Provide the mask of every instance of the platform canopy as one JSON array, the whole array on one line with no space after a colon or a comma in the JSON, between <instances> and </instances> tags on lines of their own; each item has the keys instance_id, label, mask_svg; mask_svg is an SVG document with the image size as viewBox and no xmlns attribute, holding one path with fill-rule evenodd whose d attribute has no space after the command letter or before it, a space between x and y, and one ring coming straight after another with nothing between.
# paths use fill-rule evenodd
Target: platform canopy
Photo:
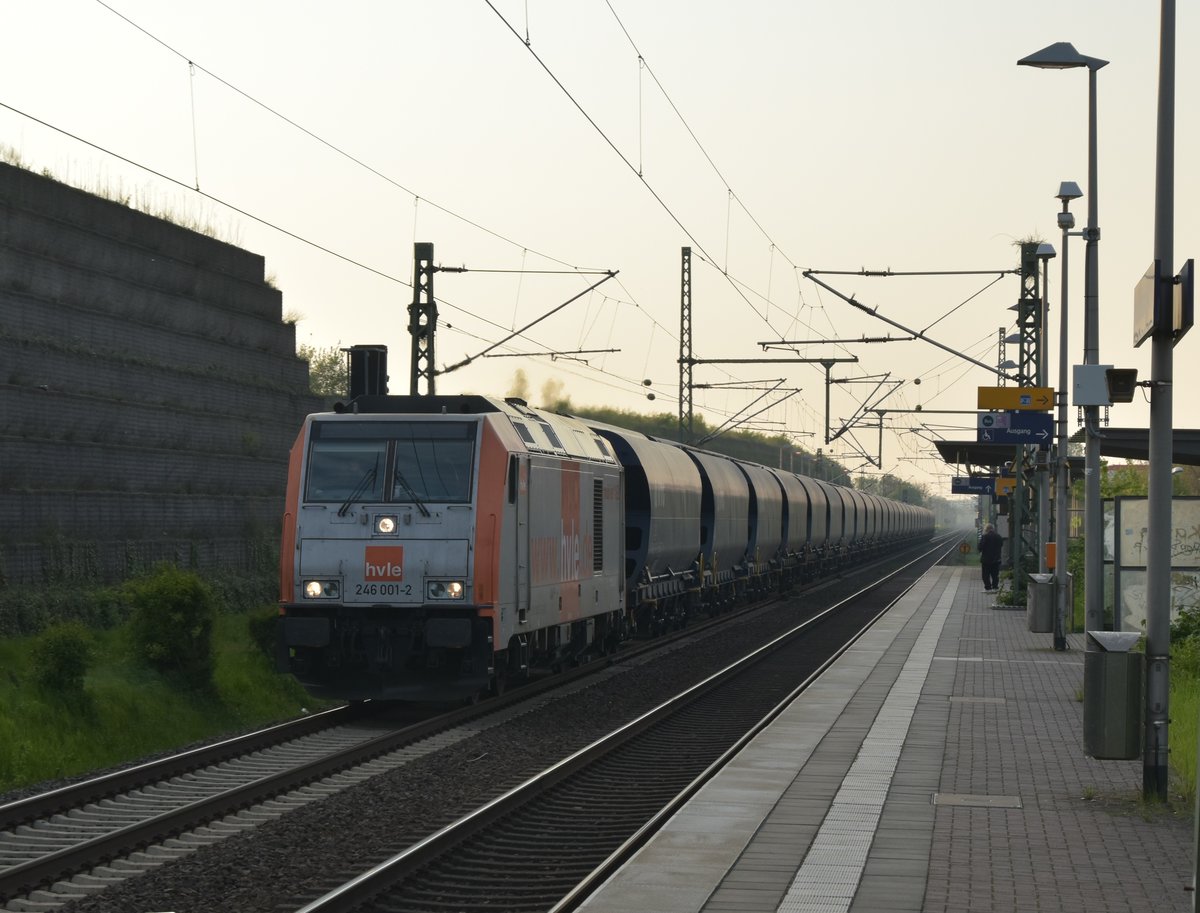
<instances>
[{"instance_id":1,"label":"platform canopy","mask_svg":"<svg viewBox=\"0 0 1200 913\"><path fill-rule=\"evenodd\" d=\"M1149 461L1148 428L1104 428L1101 433L1100 444L1101 456ZM1175 428L1172 433L1173 439L1173 464L1195 466L1200 466L1200 430Z\"/></svg>"},{"instance_id":2,"label":"platform canopy","mask_svg":"<svg viewBox=\"0 0 1200 913\"><path fill-rule=\"evenodd\" d=\"M1009 444L984 443L969 440L965 441L935 441L940 456L948 463L982 471L998 469L1014 459L1015 445ZM1103 428L1100 439L1100 456L1140 460L1149 460L1148 428ZM1174 429L1173 434L1173 465L1200 465L1200 429ZM1082 472L1083 457L1070 457L1070 466L1073 477ZM1079 434L1071 439L1076 442Z\"/></svg>"}]
</instances>

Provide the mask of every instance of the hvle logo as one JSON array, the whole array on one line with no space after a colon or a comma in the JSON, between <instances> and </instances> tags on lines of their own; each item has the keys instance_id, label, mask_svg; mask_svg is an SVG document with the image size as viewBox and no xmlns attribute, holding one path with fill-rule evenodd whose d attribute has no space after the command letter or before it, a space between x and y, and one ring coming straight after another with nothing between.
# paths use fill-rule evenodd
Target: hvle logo
<instances>
[{"instance_id":1,"label":"hvle logo","mask_svg":"<svg viewBox=\"0 0 1200 913\"><path fill-rule=\"evenodd\" d=\"M403 546L366 546L365 554L364 579L368 581L403 581Z\"/></svg>"}]
</instances>

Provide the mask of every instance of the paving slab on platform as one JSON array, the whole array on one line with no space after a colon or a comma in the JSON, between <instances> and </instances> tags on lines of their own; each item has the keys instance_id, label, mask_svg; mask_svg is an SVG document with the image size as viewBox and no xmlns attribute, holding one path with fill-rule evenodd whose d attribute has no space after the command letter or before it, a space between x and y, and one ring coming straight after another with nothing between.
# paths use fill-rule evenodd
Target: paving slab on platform
<instances>
[{"instance_id":1,"label":"paving slab on platform","mask_svg":"<svg viewBox=\"0 0 1200 913\"><path fill-rule=\"evenodd\" d=\"M1069 635L1067 652L1053 652L1051 635L1028 633L1024 613L993 606L976 569L938 566L925 575L870 632L682 809L658 835L581 908L589 913L889 913L1056 910L1191 912L1192 810L1143 815L1140 805L1141 761L1096 761L1082 754L1083 635Z\"/></svg>"}]
</instances>

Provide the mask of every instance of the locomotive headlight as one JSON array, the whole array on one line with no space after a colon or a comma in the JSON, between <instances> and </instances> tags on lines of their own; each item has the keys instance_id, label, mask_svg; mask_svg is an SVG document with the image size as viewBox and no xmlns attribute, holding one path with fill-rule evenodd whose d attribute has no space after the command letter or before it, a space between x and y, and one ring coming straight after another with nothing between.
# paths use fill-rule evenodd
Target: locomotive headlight
<instances>
[{"instance_id":1,"label":"locomotive headlight","mask_svg":"<svg viewBox=\"0 0 1200 913\"><path fill-rule=\"evenodd\" d=\"M431 581L427 583L426 592L428 598L435 600L459 600L464 597L465 587L463 581Z\"/></svg>"},{"instance_id":2,"label":"locomotive headlight","mask_svg":"<svg viewBox=\"0 0 1200 913\"><path fill-rule=\"evenodd\" d=\"M384 515L376 518L375 525L375 531L380 534L389 535L396 532L398 525L396 516L388 515Z\"/></svg>"},{"instance_id":3,"label":"locomotive headlight","mask_svg":"<svg viewBox=\"0 0 1200 913\"><path fill-rule=\"evenodd\" d=\"M325 580L306 580L303 585L303 590L306 598L313 599L333 599L339 596L340 589L337 581Z\"/></svg>"}]
</instances>

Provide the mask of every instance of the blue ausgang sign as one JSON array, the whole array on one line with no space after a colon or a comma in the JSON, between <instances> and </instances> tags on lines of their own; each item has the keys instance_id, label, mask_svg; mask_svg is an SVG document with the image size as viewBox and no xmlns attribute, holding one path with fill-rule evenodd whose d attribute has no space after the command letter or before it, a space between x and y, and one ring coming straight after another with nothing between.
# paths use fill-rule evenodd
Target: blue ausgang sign
<instances>
[{"instance_id":1,"label":"blue ausgang sign","mask_svg":"<svg viewBox=\"0 0 1200 913\"><path fill-rule=\"evenodd\" d=\"M971 476L967 477L953 477L951 494L984 494L989 495L994 494L995 486L995 481L993 477L985 476Z\"/></svg>"},{"instance_id":2,"label":"blue ausgang sign","mask_svg":"<svg viewBox=\"0 0 1200 913\"><path fill-rule=\"evenodd\" d=\"M1053 441L1053 418L1049 413L1021 411L979 413L977 432L977 442L983 443L1021 444L1036 445L1043 449L1048 449Z\"/></svg>"}]
</instances>

